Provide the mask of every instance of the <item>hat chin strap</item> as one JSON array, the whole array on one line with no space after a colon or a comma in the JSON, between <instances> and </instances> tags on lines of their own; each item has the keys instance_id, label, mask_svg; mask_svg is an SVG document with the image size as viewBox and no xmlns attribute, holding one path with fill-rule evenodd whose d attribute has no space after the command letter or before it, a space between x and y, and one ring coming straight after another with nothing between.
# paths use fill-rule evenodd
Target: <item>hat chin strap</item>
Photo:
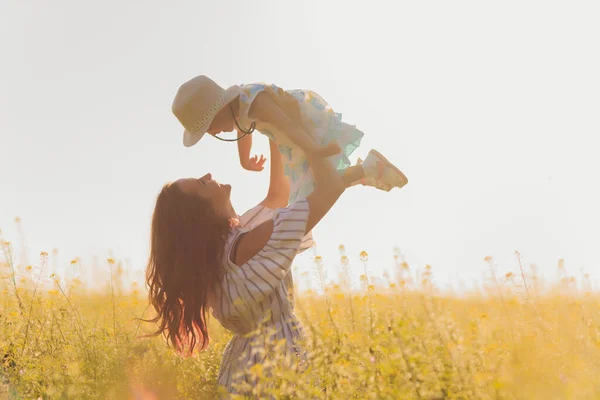
<instances>
[{"instance_id":1,"label":"hat chin strap","mask_svg":"<svg viewBox=\"0 0 600 400\"><path fill-rule=\"evenodd\" d=\"M255 130L256 124L255 122L252 122L250 127L249 130L244 130L246 129L241 128L236 118L232 108L231 103L229 106L231 113L233 119L237 127L239 132L243 132L244 134L236 139L227 139L221 138L217 135L213 136L222 141L231 142L237 141L250 134Z\"/></svg>"}]
</instances>

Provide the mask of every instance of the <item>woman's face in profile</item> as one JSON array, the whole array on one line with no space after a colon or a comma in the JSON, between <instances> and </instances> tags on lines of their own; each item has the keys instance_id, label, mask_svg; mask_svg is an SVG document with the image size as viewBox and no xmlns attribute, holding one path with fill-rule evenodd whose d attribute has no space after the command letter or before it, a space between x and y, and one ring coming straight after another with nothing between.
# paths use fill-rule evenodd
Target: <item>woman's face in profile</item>
<instances>
[{"instance_id":1,"label":"woman's face in profile","mask_svg":"<svg viewBox=\"0 0 600 400\"><path fill-rule=\"evenodd\" d=\"M174 184L178 186L183 192L190 194L195 194L202 198L211 202L215 210L222 210L229 204L231 189L231 185L227 184L222 184L213 179L211 174L209 173L199 178L186 178L177 180Z\"/></svg>"}]
</instances>

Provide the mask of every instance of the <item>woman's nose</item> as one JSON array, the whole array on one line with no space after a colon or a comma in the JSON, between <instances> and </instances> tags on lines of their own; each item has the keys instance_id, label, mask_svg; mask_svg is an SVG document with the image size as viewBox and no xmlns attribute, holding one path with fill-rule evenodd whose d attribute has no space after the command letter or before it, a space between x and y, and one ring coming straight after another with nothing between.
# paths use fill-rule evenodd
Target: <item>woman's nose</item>
<instances>
[{"instance_id":1,"label":"woman's nose","mask_svg":"<svg viewBox=\"0 0 600 400\"><path fill-rule=\"evenodd\" d=\"M212 179L212 175L209 173L207 173L207 174L201 177L200 179L203 180L210 180Z\"/></svg>"}]
</instances>

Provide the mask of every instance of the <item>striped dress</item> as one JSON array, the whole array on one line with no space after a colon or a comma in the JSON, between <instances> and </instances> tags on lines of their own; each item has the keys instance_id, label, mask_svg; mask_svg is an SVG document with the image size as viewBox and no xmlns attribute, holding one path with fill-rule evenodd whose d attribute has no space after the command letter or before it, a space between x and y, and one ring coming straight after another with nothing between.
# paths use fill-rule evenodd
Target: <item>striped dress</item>
<instances>
[{"instance_id":1,"label":"striped dress","mask_svg":"<svg viewBox=\"0 0 600 400\"><path fill-rule=\"evenodd\" d=\"M242 394L254 385L253 377L249 372L254 365L267 366L273 355L275 343L279 341L283 344L284 351L276 350L279 356L283 354L290 363L290 367L305 362L305 355L296 343L303 335L303 328L293 311L293 279L290 271L295 255L311 246L312 238L304 236L309 212L308 202L304 199L295 202L288 207L275 210L258 205L240 217L240 225L232 230L225 246L223 265L225 269L225 274L211 301L212 315L227 329L235 333L224 352L217 381L218 385L225 387L229 393ZM231 254L238 238L269 218L274 219L274 227L272 235L261 251L243 265L235 265L231 260Z\"/></svg>"}]
</instances>

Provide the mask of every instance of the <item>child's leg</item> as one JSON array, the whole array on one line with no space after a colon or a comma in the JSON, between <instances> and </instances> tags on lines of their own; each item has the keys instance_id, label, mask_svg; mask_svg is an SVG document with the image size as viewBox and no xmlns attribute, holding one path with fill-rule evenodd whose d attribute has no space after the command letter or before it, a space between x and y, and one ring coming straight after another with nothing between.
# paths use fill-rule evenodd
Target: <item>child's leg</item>
<instances>
[{"instance_id":1,"label":"child's leg","mask_svg":"<svg viewBox=\"0 0 600 400\"><path fill-rule=\"evenodd\" d=\"M320 145L316 144L311 136L307 134L305 130L301 129L292 129L285 132L291 141L302 149L305 153L323 157L333 156L340 153L341 149L335 141L333 141L325 145Z\"/></svg>"},{"instance_id":2,"label":"child's leg","mask_svg":"<svg viewBox=\"0 0 600 400\"><path fill-rule=\"evenodd\" d=\"M267 112L268 120L275 118L275 120L285 120L280 122L281 133L285 134L292 142L303 150L308 155L312 155L320 157L326 157L338 154L342 151L337 143L333 141L325 145L316 142L316 139L309 133L308 129L300 122L302 118L300 109L297 100L288 93L279 88L276 93L272 88L266 88L265 92L271 97L271 102L269 108L270 112Z\"/></svg>"},{"instance_id":3,"label":"child's leg","mask_svg":"<svg viewBox=\"0 0 600 400\"><path fill-rule=\"evenodd\" d=\"M394 187L401 188L407 184L408 180L404 174L394 165L388 161L385 157L375 150L371 150L364 162L359 158L356 166L347 168L348 172L348 179L360 176L356 180L347 182L344 175L344 182L348 187L356 185L360 183L364 186L372 186L385 191L389 191ZM352 171L353 167L361 167L361 173Z\"/></svg>"},{"instance_id":4,"label":"child's leg","mask_svg":"<svg viewBox=\"0 0 600 400\"><path fill-rule=\"evenodd\" d=\"M347 168L343 171L342 179L346 187L350 187L356 184L365 177L365 173L362 165L355 165Z\"/></svg>"}]
</instances>

